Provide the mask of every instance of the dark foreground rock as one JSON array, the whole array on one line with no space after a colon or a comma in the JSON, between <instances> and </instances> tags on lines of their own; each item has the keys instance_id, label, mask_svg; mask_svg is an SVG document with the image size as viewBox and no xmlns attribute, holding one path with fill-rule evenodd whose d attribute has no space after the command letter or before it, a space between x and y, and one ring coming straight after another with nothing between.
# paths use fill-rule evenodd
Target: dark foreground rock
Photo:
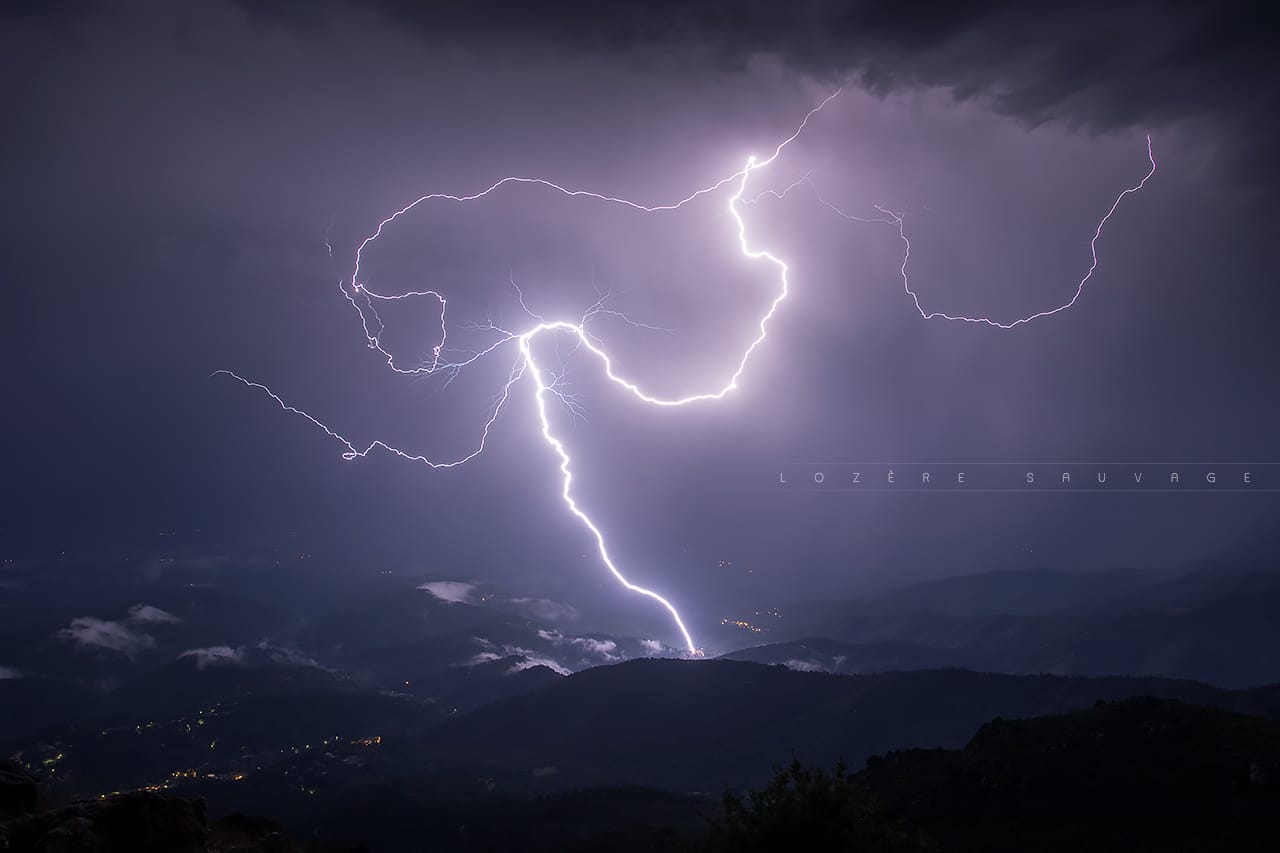
<instances>
[{"instance_id":1,"label":"dark foreground rock","mask_svg":"<svg viewBox=\"0 0 1280 853\"><path fill-rule=\"evenodd\" d=\"M982 726L964 750L908 750L872 758L855 779L873 792L891 814L928 832L948 853L1106 853L1230 851L1234 853L1273 853L1280 848L1280 789L1273 769L1280 765L1280 722L1157 698L1134 698L1075 713L1017 720L996 720Z\"/></svg>"},{"instance_id":2,"label":"dark foreground rock","mask_svg":"<svg viewBox=\"0 0 1280 853\"><path fill-rule=\"evenodd\" d=\"M181 798L146 792L133 792L99 800L78 802L54 809L25 815L0 823L0 850L4 853L175 853L296 853L300 849L274 821L234 814L209 825L203 798ZM339 853L331 848L308 846L307 851Z\"/></svg>"},{"instance_id":3,"label":"dark foreground rock","mask_svg":"<svg viewBox=\"0 0 1280 853\"><path fill-rule=\"evenodd\" d=\"M114 853L118 851L134 851L138 853L206 853L207 825L204 800L175 798L148 793L130 793L102 800L79 802L51 810L18 818L0 825L0 850L40 853Z\"/></svg>"},{"instance_id":4,"label":"dark foreground rock","mask_svg":"<svg viewBox=\"0 0 1280 853\"><path fill-rule=\"evenodd\" d=\"M11 760L0 759L0 822L34 812L38 803L38 780L21 765Z\"/></svg>"}]
</instances>

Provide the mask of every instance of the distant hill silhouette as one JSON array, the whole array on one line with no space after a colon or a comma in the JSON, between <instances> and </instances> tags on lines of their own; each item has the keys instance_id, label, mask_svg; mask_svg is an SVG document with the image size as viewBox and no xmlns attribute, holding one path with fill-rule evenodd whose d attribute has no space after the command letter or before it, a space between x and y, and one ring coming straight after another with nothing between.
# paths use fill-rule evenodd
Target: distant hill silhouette
<instances>
[{"instance_id":1,"label":"distant hill silhouette","mask_svg":"<svg viewBox=\"0 0 1280 853\"><path fill-rule=\"evenodd\" d=\"M234 813L210 825L200 798L134 793L34 812L33 781L19 766L0 767L11 808L0 834L13 850L205 851L224 853L338 849L401 850L637 853L653 850L759 853L870 851L877 853L1191 853L1270 853L1280 846L1280 720L1149 696L1097 702L1084 710L1025 719L996 718L980 726L961 748L896 750L870 757L857 773L823 772L836 761L831 752L810 762L786 761L740 796L667 792L631 785L542 792L496 792L470 772L445 789L421 784L386 764L348 788L320 791L316 798L261 789L242 798L254 814L290 815L281 822ZM702 670L706 681L740 699L763 687L807 685L822 691L837 683L865 681L726 662L684 665ZM1119 679L1004 679L1005 696L1059 703L1079 694L1117 689ZM864 700L881 688L921 701L931 689L979 688L971 673L941 673L942 683L926 687L893 677L888 685L861 685ZM723 740L693 728L668 747L720 755ZM1237 693L1210 690L1207 694L1246 706L1275 708L1275 689ZM631 681L672 680L671 666L624 666ZM770 717L758 715L729 725L726 736ZM786 714L774 714L772 734L786 733ZM685 698L673 712L696 727ZM581 731L584 754L599 729ZM577 676L540 693L564 690ZM593 712L613 710L609 703L596 702ZM1177 690L1195 685L1153 682ZM311 838L303 848L289 836ZM440 733L460 734L451 724ZM640 737L642 749L656 738Z\"/></svg>"},{"instance_id":2,"label":"distant hill silhouette","mask_svg":"<svg viewBox=\"0 0 1280 853\"><path fill-rule=\"evenodd\" d=\"M958 616L972 616L994 614L1028 615L1078 607L1100 605L1161 584L1166 580L1160 575L1149 571L1123 570L1080 572L1049 569L1020 569L995 571L948 577L911 584L866 597L865 603L882 611L927 612Z\"/></svg>"},{"instance_id":3,"label":"distant hill silhouette","mask_svg":"<svg viewBox=\"0 0 1280 853\"><path fill-rule=\"evenodd\" d=\"M852 644L826 638L817 637L805 639L750 647L723 655L721 659L780 665L799 670L843 674L859 674L920 669L931 669L957 667L964 654L905 643L882 643Z\"/></svg>"},{"instance_id":4,"label":"distant hill silhouette","mask_svg":"<svg viewBox=\"0 0 1280 853\"><path fill-rule=\"evenodd\" d=\"M870 599L793 608L760 638L781 643L835 641L850 648L830 651L829 658L843 656L848 665L833 671L869 672L933 665L951 665L983 671L1022 674L1046 672L1063 675L1124 675L1187 678L1232 688L1280 681L1280 621L1272 617L1280 608L1280 572L1218 567L1155 581L1140 573L1092 575L1061 572L1003 572L959 577L910 586ZM782 663L768 648L733 652L733 658ZM1061 594L1060 607L1049 606Z\"/></svg>"},{"instance_id":5,"label":"distant hill silhouette","mask_svg":"<svg viewBox=\"0 0 1280 853\"><path fill-rule=\"evenodd\" d=\"M1280 686L1232 692L1192 682L1156 679L992 675L959 670L912 671L860 676L839 676L729 661L649 660L584 671L538 691L488 706L432 728L402 750L435 770L452 767L497 768L504 778L530 778L539 767L549 785L623 782L701 791L758 781L771 764L788 761L793 751L804 761L842 755L855 760L872 753L909 746L960 747L978 725L995 717L1023 717L1087 708L1098 701L1153 694L1261 715L1280 716Z\"/></svg>"}]
</instances>

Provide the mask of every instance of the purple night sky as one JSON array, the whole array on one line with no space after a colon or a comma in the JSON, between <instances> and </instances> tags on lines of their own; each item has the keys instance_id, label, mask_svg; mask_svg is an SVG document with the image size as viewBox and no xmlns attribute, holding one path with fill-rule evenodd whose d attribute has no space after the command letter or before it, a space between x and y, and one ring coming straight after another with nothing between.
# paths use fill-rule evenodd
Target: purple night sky
<instances>
[{"instance_id":1,"label":"purple night sky","mask_svg":"<svg viewBox=\"0 0 1280 853\"><path fill-rule=\"evenodd\" d=\"M0 14L0 45L10 119L3 137L4 443L3 559L143 562L162 552L189 560L306 551L337 572L407 571L488 584L645 624L675 642L664 616L616 586L560 500L556 458L538 433L531 386L517 385L483 455L458 468L433 472L380 453L344 462L339 444L216 369L259 381L363 447L375 439L443 459L469 453L513 361L507 355L472 366L446 388L440 377L397 377L370 348L338 281L350 276L358 244L388 214L427 192L470 194L513 174L656 205L680 198L770 153L825 96L844 88L774 163L750 176L743 210L751 243L787 260L792 287L733 395L680 410L646 407L602 379L597 362L562 343L567 382L585 417L552 416L575 461L575 495L603 530L627 575L675 600L693 626L741 609L849 595L900 581L1000 568L1165 568L1221 560L1273 561L1280 552L1275 495L788 495L775 488L779 465L802 461L1277 461L1274 169L1276 73L1244 12L1126 3L1064 5L1046 21L1005 2L906 17L895 4L801 4L812 13L775 20L774 4L614 3L606 19L584 4L473 3L446 14L407 4L206 3L173 7L20 4ZM527 324L511 281L539 315L576 318L602 294L645 329L603 315L592 328L621 371L654 394L681 396L721 385L735 367L778 286L775 268L740 255L725 189L670 213L650 214L522 184L465 205L428 203L389 226L361 269L384 292L431 288L448 296L451 345L474 348L486 337L465 323ZM1142 191L1125 198L1097 242L1099 267L1071 309L1010 330L920 317L899 276L903 247L894 225L843 220L821 201L866 218L880 205L904 215L912 286L926 310L1011 320L1065 303L1090 265L1089 239L1118 194L1148 173L1147 134L1160 168ZM438 306L422 300L378 307L397 366L428 361L438 338ZM538 356L558 365L550 339Z\"/></svg>"}]
</instances>

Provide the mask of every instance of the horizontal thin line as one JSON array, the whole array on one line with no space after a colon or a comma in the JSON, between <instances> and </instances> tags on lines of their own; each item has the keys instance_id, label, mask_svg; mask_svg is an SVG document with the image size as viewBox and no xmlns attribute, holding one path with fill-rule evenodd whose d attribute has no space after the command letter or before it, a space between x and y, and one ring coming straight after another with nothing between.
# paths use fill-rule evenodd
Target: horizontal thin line
<instances>
[{"instance_id":1,"label":"horizontal thin line","mask_svg":"<svg viewBox=\"0 0 1280 853\"><path fill-rule=\"evenodd\" d=\"M780 464L802 466L831 465L870 465L874 466L891 465L951 465L996 466L1035 465L1041 466L1060 465L1126 465L1149 466L1184 465L1238 465L1271 466L1280 465L1280 462L1226 462L1222 461L1204 462L1187 461L1173 462L1128 462L1122 461L1114 462L1065 462L1061 461L1053 462L914 462L907 461L889 462L861 462L789 462Z\"/></svg>"},{"instance_id":2,"label":"horizontal thin line","mask_svg":"<svg viewBox=\"0 0 1280 853\"><path fill-rule=\"evenodd\" d=\"M888 493L900 492L933 493L971 493L994 492L1041 493L1280 493L1280 489L1262 488L1238 488L1234 489L1218 488L1131 488L1121 489L1104 487L1096 488L1045 488L1041 487L1015 488L878 488L842 487L810 488L788 487L780 490L790 492L835 492L850 493L865 492Z\"/></svg>"}]
</instances>

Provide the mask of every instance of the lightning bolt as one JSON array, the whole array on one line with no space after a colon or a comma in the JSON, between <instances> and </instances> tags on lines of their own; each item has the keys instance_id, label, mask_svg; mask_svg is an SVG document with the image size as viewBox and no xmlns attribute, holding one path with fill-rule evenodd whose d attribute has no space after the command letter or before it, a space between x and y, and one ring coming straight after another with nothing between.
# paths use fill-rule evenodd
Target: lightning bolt
<instances>
[{"instance_id":1,"label":"lightning bolt","mask_svg":"<svg viewBox=\"0 0 1280 853\"><path fill-rule=\"evenodd\" d=\"M1151 138L1148 134L1146 152L1150 169L1137 183L1119 193L1106 213L1100 220L1090 241L1091 263L1070 298L1058 306L1040 311L1006 322L986 317L974 317L950 314L940 311L929 311L924 308L916 291L912 288L907 270L911 255L911 243L905 232L904 217L881 205L874 205L881 217L862 217L847 213L823 197L808 174L780 192L767 191L761 195L769 194L780 198L802 183L810 186L819 202L843 218L863 223L876 222L894 225L904 246L904 252L900 270L904 290L911 298L920 316L926 320L938 319L986 325L1005 330L1065 311L1076 304L1098 266L1097 243L1105 226L1125 198L1141 190L1156 172L1157 164L1154 156Z\"/></svg>"},{"instance_id":2,"label":"lightning bolt","mask_svg":"<svg viewBox=\"0 0 1280 853\"><path fill-rule=\"evenodd\" d=\"M751 246L741 208L767 195L780 197L810 179L807 175L780 192L768 190L752 198L744 198L751 174L771 165L806 128L810 120L841 93L837 90L808 111L793 133L777 144L767 158L749 157L742 168L675 201L651 206L616 196L570 188L542 178L508 176L471 195L436 193L421 196L388 216L358 245L352 275L338 283L341 293L357 312L368 347L379 353L390 369L402 375L444 374L450 382L465 368L504 349L513 348L516 356L506 380L495 397L475 447L459 457L443 461L404 451L378 439L361 447L310 414L291 405L265 385L228 370L217 371L267 395L285 411L308 420L343 447L342 458L353 461L378 450L436 469L460 466L483 452L492 428L508 402L515 386L526 377L532 384L540 434L559 460L561 496L568 510L592 534L601 562L624 588L654 600L670 614L690 655L702 655L674 604L657 592L629 581L609 552L603 531L574 498L572 456L552 427L548 398L554 398L577 414L576 400L562 389L562 376L540 366L533 350L534 341L545 335L570 336L575 351L585 351L598 359L605 377L647 405L672 408L721 399L736 389L755 350L766 340L768 325L790 292L788 263L769 251ZM647 327L604 307L604 297L576 320L547 320L529 309L513 276L511 283L525 312L536 323L517 333L489 322L471 327L495 334L496 340L481 349L451 360L448 345L447 298L436 290L412 290L397 294L378 294L360 277L364 251L380 237L387 226L422 205L436 200L460 204L477 201L510 186L535 185L574 198L586 198L647 213L673 212L702 197L732 186L727 205L735 226L738 248L745 258L770 264L777 273L778 290L756 325L756 332L727 380L717 388L673 399L648 393L637 383L618 373L604 346L587 330L591 320L600 314L616 316L634 325ZM384 327L377 305L412 298L434 299L440 308L440 334L429 361L412 367L400 367L381 341ZM865 219L847 214L819 197L820 202L847 219L895 224L907 249L901 270L906 289L926 319L936 317L985 323L1006 328L1059 311L1073 304L1097 265L1097 256L1070 303L1005 325L985 318L966 318L925 312L908 283L906 269L910 248L901 216L879 206L880 218ZM1122 199L1144 185L1150 174L1138 185L1122 193L1098 227L1093 243Z\"/></svg>"}]
</instances>

